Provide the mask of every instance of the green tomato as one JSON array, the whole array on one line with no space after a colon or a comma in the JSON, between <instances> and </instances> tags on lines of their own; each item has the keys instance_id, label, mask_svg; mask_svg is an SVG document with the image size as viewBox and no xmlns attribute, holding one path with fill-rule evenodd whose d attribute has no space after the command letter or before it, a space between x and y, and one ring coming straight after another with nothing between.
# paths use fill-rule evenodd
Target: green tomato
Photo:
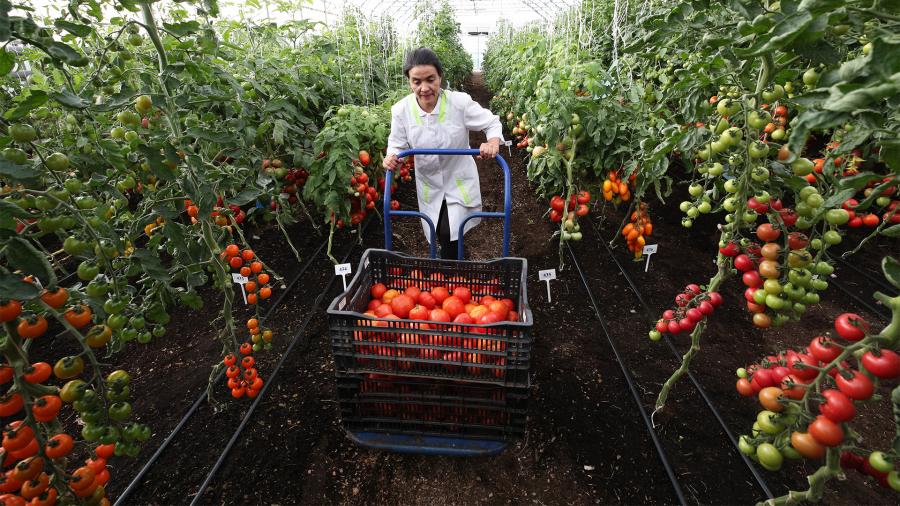
<instances>
[{"instance_id":1,"label":"green tomato","mask_svg":"<svg viewBox=\"0 0 900 506\"><path fill-rule=\"evenodd\" d=\"M820 194L816 193L806 198L805 203L813 209L818 209L824 204L825 200Z\"/></svg>"},{"instance_id":2,"label":"green tomato","mask_svg":"<svg viewBox=\"0 0 900 506\"><path fill-rule=\"evenodd\" d=\"M754 302L761 305L765 304L768 294L763 287L756 290L753 295Z\"/></svg>"},{"instance_id":3,"label":"green tomato","mask_svg":"<svg viewBox=\"0 0 900 506\"><path fill-rule=\"evenodd\" d=\"M18 123L9 126L8 133L15 142L25 144L35 140L37 137L37 131L30 125Z\"/></svg>"},{"instance_id":4,"label":"green tomato","mask_svg":"<svg viewBox=\"0 0 900 506\"><path fill-rule=\"evenodd\" d=\"M699 197L703 192L703 188L701 185L697 184L691 184L688 189L689 194L694 197Z\"/></svg>"},{"instance_id":5,"label":"green tomato","mask_svg":"<svg viewBox=\"0 0 900 506\"><path fill-rule=\"evenodd\" d=\"M698 216L699 216L700 213L698 208L693 206L688 209L687 213L686 213L689 218L694 219Z\"/></svg>"},{"instance_id":6,"label":"green tomato","mask_svg":"<svg viewBox=\"0 0 900 506\"><path fill-rule=\"evenodd\" d=\"M122 330L126 325L128 320L126 316L121 314L111 314L107 319L106 324L114 330Z\"/></svg>"},{"instance_id":7,"label":"green tomato","mask_svg":"<svg viewBox=\"0 0 900 506\"><path fill-rule=\"evenodd\" d=\"M815 165L812 161L807 158L803 157L799 157L791 163L791 168L794 175L802 177L807 175L811 173Z\"/></svg>"},{"instance_id":8,"label":"green tomato","mask_svg":"<svg viewBox=\"0 0 900 506\"><path fill-rule=\"evenodd\" d=\"M129 323L132 328L140 330L145 328L146 324L145 319L140 316L135 316L130 319Z\"/></svg>"},{"instance_id":9,"label":"green tomato","mask_svg":"<svg viewBox=\"0 0 900 506\"><path fill-rule=\"evenodd\" d=\"M768 90L764 90L762 93L762 98L768 102L772 102L781 99L784 95L785 90L783 86L775 84L772 89Z\"/></svg>"},{"instance_id":10,"label":"green tomato","mask_svg":"<svg viewBox=\"0 0 900 506\"><path fill-rule=\"evenodd\" d=\"M817 262L814 268L814 273L820 276L827 276L831 275L834 271L834 267L829 263L824 261L819 261L821 262Z\"/></svg>"},{"instance_id":11,"label":"green tomato","mask_svg":"<svg viewBox=\"0 0 900 506\"><path fill-rule=\"evenodd\" d=\"M99 441L103 444L110 444L117 443L121 436L119 429L114 426L103 426L103 432L100 436Z\"/></svg>"},{"instance_id":12,"label":"green tomato","mask_svg":"<svg viewBox=\"0 0 900 506\"><path fill-rule=\"evenodd\" d=\"M651 341L657 341L661 340L662 336L662 334L658 331L654 329L650 331L648 335Z\"/></svg>"},{"instance_id":13,"label":"green tomato","mask_svg":"<svg viewBox=\"0 0 900 506\"><path fill-rule=\"evenodd\" d=\"M158 338L163 337L166 333L166 329L163 325L159 325L154 327L152 331L153 335L154 336Z\"/></svg>"},{"instance_id":14,"label":"green tomato","mask_svg":"<svg viewBox=\"0 0 900 506\"><path fill-rule=\"evenodd\" d=\"M781 468L783 461L783 456L773 444L769 443L762 443L757 447L756 452L760 464L766 469L770 471L776 471Z\"/></svg>"},{"instance_id":15,"label":"green tomato","mask_svg":"<svg viewBox=\"0 0 900 506\"><path fill-rule=\"evenodd\" d=\"M712 208L711 205L708 201L702 201L697 207L700 213L705 214L710 213Z\"/></svg>"},{"instance_id":16,"label":"green tomato","mask_svg":"<svg viewBox=\"0 0 900 506\"><path fill-rule=\"evenodd\" d=\"M829 245L836 245L842 243L842 238L841 234L836 231L832 230L827 230L823 236L825 243Z\"/></svg>"},{"instance_id":17,"label":"green tomato","mask_svg":"<svg viewBox=\"0 0 900 506\"><path fill-rule=\"evenodd\" d=\"M887 480L890 487L895 491L900 492L900 476L896 470L892 470L888 474Z\"/></svg>"},{"instance_id":18,"label":"green tomato","mask_svg":"<svg viewBox=\"0 0 900 506\"><path fill-rule=\"evenodd\" d=\"M685 213L690 209L692 205L690 201L683 201L679 204L679 208L681 212Z\"/></svg>"},{"instance_id":19,"label":"green tomato","mask_svg":"<svg viewBox=\"0 0 900 506\"><path fill-rule=\"evenodd\" d=\"M790 282L785 284L783 288L784 292L791 301L796 302L800 302L807 291L803 288L798 286Z\"/></svg>"},{"instance_id":20,"label":"green tomato","mask_svg":"<svg viewBox=\"0 0 900 506\"><path fill-rule=\"evenodd\" d=\"M849 220L849 214L846 210L842 209L830 209L825 213L825 218L828 223L832 225L838 225L838 226L846 224Z\"/></svg>"},{"instance_id":21,"label":"green tomato","mask_svg":"<svg viewBox=\"0 0 900 506\"><path fill-rule=\"evenodd\" d=\"M710 150L707 148L703 148L697 152L697 157L703 160L709 160L710 156Z\"/></svg>"},{"instance_id":22,"label":"green tomato","mask_svg":"<svg viewBox=\"0 0 900 506\"><path fill-rule=\"evenodd\" d=\"M132 130L128 130L125 134L123 139L130 143L138 140L139 136L136 132Z\"/></svg>"},{"instance_id":23,"label":"green tomato","mask_svg":"<svg viewBox=\"0 0 900 506\"><path fill-rule=\"evenodd\" d=\"M726 211L730 212L734 212L736 208L736 204L737 204L736 198L732 197L727 197L723 203L723 207Z\"/></svg>"},{"instance_id":24,"label":"green tomato","mask_svg":"<svg viewBox=\"0 0 900 506\"><path fill-rule=\"evenodd\" d=\"M122 342L130 342L136 339L138 335L138 330L131 328L126 328L121 331L119 335Z\"/></svg>"},{"instance_id":25,"label":"green tomato","mask_svg":"<svg viewBox=\"0 0 900 506\"><path fill-rule=\"evenodd\" d=\"M809 87L815 86L821 76L818 73L815 68L811 68L804 72L802 77L803 83L807 86L811 86Z\"/></svg>"},{"instance_id":26,"label":"green tomato","mask_svg":"<svg viewBox=\"0 0 900 506\"><path fill-rule=\"evenodd\" d=\"M97 201L91 196L85 195L87 196L82 196L75 199L75 203L78 208L82 210L86 210L93 209L97 206Z\"/></svg>"},{"instance_id":27,"label":"green tomato","mask_svg":"<svg viewBox=\"0 0 900 506\"><path fill-rule=\"evenodd\" d=\"M724 189L729 193L736 193L738 190L738 185L737 180L733 179L731 179L726 181L724 185Z\"/></svg>"},{"instance_id":28,"label":"green tomato","mask_svg":"<svg viewBox=\"0 0 900 506\"><path fill-rule=\"evenodd\" d=\"M110 419L119 422L126 420L132 415L132 407L129 402L119 401L109 406L108 411Z\"/></svg>"},{"instance_id":29,"label":"green tomato","mask_svg":"<svg viewBox=\"0 0 900 506\"><path fill-rule=\"evenodd\" d=\"M763 285L763 287L768 294L777 295L782 293L783 288L778 279L766 279Z\"/></svg>"},{"instance_id":30,"label":"green tomato","mask_svg":"<svg viewBox=\"0 0 900 506\"><path fill-rule=\"evenodd\" d=\"M753 141L748 147L748 153L751 158L763 158L768 156L769 150L768 145L760 141Z\"/></svg>"},{"instance_id":31,"label":"green tomato","mask_svg":"<svg viewBox=\"0 0 900 506\"><path fill-rule=\"evenodd\" d=\"M681 223L684 228L691 228L693 224L692 220L688 218L684 218Z\"/></svg>"},{"instance_id":32,"label":"green tomato","mask_svg":"<svg viewBox=\"0 0 900 506\"><path fill-rule=\"evenodd\" d=\"M24 165L28 160L26 152L20 149L16 148L5 148L3 151L3 155L6 159L15 164L20 165Z\"/></svg>"},{"instance_id":33,"label":"green tomato","mask_svg":"<svg viewBox=\"0 0 900 506\"><path fill-rule=\"evenodd\" d=\"M81 192L83 188L83 184L81 180L74 178L69 178L64 181L64 186L67 191L71 194L76 194Z\"/></svg>"},{"instance_id":34,"label":"green tomato","mask_svg":"<svg viewBox=\"0 0 900 506\"><path fill-rule=\"evenodd\" d=\"M764 433L773 435L777 434L783 430L784 426L779 417L778 414L768 410L763 410L758 413L757 420L759 427Z\"/></svg>"},{"instance_id":35,"label":"green tomato","mask_svg":"<svg viewBox=\"0 0 900 506\"><path fill-rule=\"evenodd\" d=\"M78 265L76 273L79 278L83 281L90 281L94 279L99 273L99 268L96 264L89 260L85 260Z\"/></svg>"},{"instance_id":36,"label":"green tomato","mask_svg":"<svg viewBox=\"0 0 900 506\"><path fill-rule=\"evenodd\" d=\"M812 273L807 269L803 268L801 269L790 269L788 276L789 282L795 286L805 288L809 287L810 282L812 278Z\"/></svg>"},{"instance_id":37,"label":"green tomato","mask_svg":"<svg viewBox=\"0 0 900 506\"><path fill-rule=\"evenodd\" d=\"M122 312L128 304L128 300L123 297L113 297L104 302L103 307L104 311L110 314L118 314Z\"/></svg>"},{"instance_id":38,"label":"green tomato","mask_svg":"<svg viewBox=\"0 0 900 506\"><path fill-rule=\"evenodd\" d=\"M110 288L109 284L104 281L95 279L86 286L85 292L88 296L94 298L98 298L105 297L108 292Z\"/></svg>"},{"instance_id":39,"label":"green tomato","mask_svg":"<svg viewBox=\"0 0 900 506\"><path fill-rule=\"evenodd\" d=\"M812 289L818 292L826 290L828 287L828 283L825 279L812 279L810 284Z\"/></svg>"},{"instance_id":40,"label":"green tomato","mask_svg":"<svg viewBox=\"0 0 900 506\"><path fill-rule=\"evenodd\" d=\"M870 454L868 459L870 466L878 471L885 473L888 473L894 470L894 465L882 451L875 451Z\"/></svg>"},{"instance_id":41,"label":"green tomato","mask_svg":"<svg viewBox=\"0 0 900 506\"><path fill-rule=\"evenodd\" d=\"M778 311L785 308L788 303L783 299L773 294L767 294L765 300L765 305L773 310Z\"/></svg>"},{"instance_id":42,"label":"green tomato","mask_svg":"<svg viewBox=\"0 0 900 506\"><path fill-rule=\"evenodd\" d=\"M102 411L98 409L91 409L79 413L80 417L85 424L92 424L92 425L101 423L104 419L104 415Z\"/></svg>"},{"instance_id":43,"label":"green tomato","mask_svg":"<svg viewBox=\"0 0 900 506\"><path fill-rule=\"evenodd\" d=\"M153 335L150 331L139 332L137 339L138 343L145 344L150 343L152 339Z\"/></svg>"},{"instance_id":44,"label":"green tomato","mask_svg":"<svg viewBox=\"0 0 900 506\"><path fill-rule=\"evenodd\" d=\"M741 435L738 442L739 450L742 453L749 456L751 455L755 455L757 450L755 446L751 443L749 438L745 435Z\"/></svg>"},{"instance_id":45,"label":"green tomato","mask_svg":"<svg viewBox=\"0 0 900 506\"><path fill-rule=\"evenodd\" d=\"M818 304L820 301L820 297L817 293L811 292L807 292L803 298L803 304L808 306Z\"/></svg>"},{"instance_id":46,"label":"green tomato","mask_svg":"<svg viewBox=\"0 0 900 506\"><path fill-rule=\"evenodd\" d=\"M786 458L792 460L799 460L803 458L803 456L793 448L789 445L785 445L781 450L781 454Z\"/></svg>"},{"instance_id":47,"label":"green tomato","mask_svg":"<svg viewBox=\"0 0 900 506\"><path fill-rule=\"evenodd\" d=\"M722 174L724 170L724 166L720 163L716 162L711 165L708 170L708 174L712 175L713 176L718 176Z\"/></svg>"},{"instance_id":48,"label":"green tomato","mask_svg":"<svg viewBox=\"0 0 900 506\"><path fill-rule=\"evenodd\" d=\"M787 135L787 134L784 128L780 127L776 129L770 134L770 135L772 139L778 141L782 141L786 139Z\"/></svg>"},{"instance_id":49,"label":"green tomato","mask_svg":"<svg viewBox=\"0 0 900 506\"><path fill-rule=\"evenodd\" d=\"M46 165L51 171L58 172L64 171L68 169L70 164L68 157L64 154L56 152L47 157L45 160Z\"/></svg>"},{"instance_id":50,"label":"green tomato","mask_svg":"<svg viewBox=\"0 0 900 506\"><path fill-rule=\"evenodd\" d=\"M114 139L121 140L125 138L126 131L123 127L115 126L110 131L110 136Z\"/></svg>"},{"instance_id":51,"label":"green tomato","mask_svg":"<svg viewBox=\"0 0 900 506\"><path fill-rule=\"evenodd\" d=\"M86 423L82 429L81 433L84 440L90 442L95 442L99 440L104 431L103 427L98 425Z\"/></svg>"}]
</instances>

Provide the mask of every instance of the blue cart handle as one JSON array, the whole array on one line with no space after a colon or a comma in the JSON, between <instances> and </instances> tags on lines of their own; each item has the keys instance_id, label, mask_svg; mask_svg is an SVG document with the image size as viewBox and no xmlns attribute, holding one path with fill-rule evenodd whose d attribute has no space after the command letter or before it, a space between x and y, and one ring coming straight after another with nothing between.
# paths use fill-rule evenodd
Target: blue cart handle
<instances>
[{"instance_id":1,"label":"blue cart handle","mask_svg":"<svg viewBox=\"0 0 900 506\"><path fill-rule=\"evenodd\" d=\"M478 212L467 215L460 224L458 236L458 259L463 260L464 242L464 232L466 223L472 218L503 218L503 257L509 257L511 210L511 176L509 166L503 157L499 154L495 157L504 173L504 212ZM430 233L430 254L432 259L436 257L435 235L436 237L435 225L427 215L418 211L395 211L390 208L393 170L387 168L385 176L384 201L384 227L385 249L390 251L392 247L392 216L416 216L425 220L429 227ZM480 155L480 149L426 149L408 149L397 154L400 159L410 155L432 155L475 156Z\"/></svg>"}]
</instances>

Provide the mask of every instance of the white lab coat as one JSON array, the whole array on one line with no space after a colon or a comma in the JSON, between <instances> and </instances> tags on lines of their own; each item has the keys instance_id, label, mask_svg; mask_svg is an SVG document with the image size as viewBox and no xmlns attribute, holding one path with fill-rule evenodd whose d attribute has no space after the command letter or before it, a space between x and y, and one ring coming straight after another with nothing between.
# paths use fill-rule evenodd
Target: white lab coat
<instances>
[{"instance_id":1,"label":"white lab coat","mask_svg":"<svg viewBox=\"0 0 900 506\"><path fill-rule=\"evenodd\" d=\"M469 131L484 131L488 139L495 137L502 138L502 126L498 116L483 108L466 93L441 89L434 112L426 113L420 108L415 97L412 93L392 106L392 121L387 150L388 155L412 148L469 148ZM415 155L415 176L419 210L429 216L437 228L442 202L446 199L451 242L458 240L458 229L465 216L471 213L481 211L482 205L477 167L472 156L430 155ZM465 233L480 222L480 217L467 221ZM429 237L429 229L425 221L421 220L425 236Z\"/></svg>"}]
</instances>

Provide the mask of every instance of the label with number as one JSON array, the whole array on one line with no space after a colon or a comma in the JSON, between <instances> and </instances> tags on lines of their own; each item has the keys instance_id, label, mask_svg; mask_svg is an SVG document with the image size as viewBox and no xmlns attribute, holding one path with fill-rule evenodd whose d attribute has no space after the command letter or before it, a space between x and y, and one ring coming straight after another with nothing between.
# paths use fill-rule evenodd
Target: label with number
<instances>
[{"instance_id":1,"label":"label with number","mask_svg":"<svg viewBox=\"0 0 900 506\"><path fill-rule=\"evenodd\" d=\"M246 277L238 273L232 273L233 283L243 284L247 283L249 279Z\"/></svg>"},{"instance_id":2,"label":"label with number","mask_svg":"<svg viewBox=\"0 0 900 506\"><path fill-rule=\"evenodd\" d=\"M547 281L556 279L556 273L555 269L548 269L539 271L539 280Z\"/></svg>"},{"instance_id":3,"label":"label with number","mask_svg":"<svg viewBox=\"0 0 900 506\"><path fill-rule=\"evenodd\" d=\"M512 141L509 140L505 140L504 143L505 146L510 146L512 145Z\"/></svg>"},{"instance_id":4,"label":"label with number","mask_svg":"<svg viewBox=\"0 0 900 506\"><path fill-rule=\"evenodd\" d=\"M645 245L643 248L643 254L652 254L656 252L658 248L658 244L655 244L651 245Z\"/></svg>"},{"instance_id":5,"label":"label with number","mask_svg":"<svg viewBox=\"0 0 900 506\"><path fill-rule=\"evenodd\" d=\"M346 263L344 264L340 264L335 266L335 274L337 275L341 275L350 274L352 270L351 265L352 264Z\"/></svg>"}]
</instances>

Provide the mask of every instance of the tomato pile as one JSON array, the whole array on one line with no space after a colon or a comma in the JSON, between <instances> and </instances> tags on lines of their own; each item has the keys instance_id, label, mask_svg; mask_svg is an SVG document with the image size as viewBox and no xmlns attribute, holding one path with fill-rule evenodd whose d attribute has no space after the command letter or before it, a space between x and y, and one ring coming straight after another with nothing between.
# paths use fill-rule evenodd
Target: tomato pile
<instances>
[{"instance_id":1,"label":"tomato pile","mask_svg":"<svg viewBox=\"0 0 900 506\"><path fill-rule=\"evenodd\" d=\"M504 374L506 343L501 337L498 330L485 326L505 322L514 322L520 320L515 301L508 298L498 299L491 295L473 296L472 292L479 283L459 277L446 279L439 272L425 277L419 270L410 271L409 278L424 280L416 284L407 280L400 283L405 289L389 289L384 283L375 283L370 289L371 297L363 314L377 320L361 320L358 325L384 328L386 330L354 332L354 347L364 355L355 359L361 364L375 363L380 370L411 369L418 366L418 361L400 360L379 360L378 356L399 359L406 357L417 358L423 362L440 361L445 369L452 372L461 369L463 363L499 366L482 368L471 365L465 368L470 375L478 376L485 372L501 379ZM465 332L467 337L446 336L438 333L430 334L430 330ZM472 327L460 327L452 324L464 324ZM496 279L489 284L497 285Z\"/></svg>"}]
</instances>

